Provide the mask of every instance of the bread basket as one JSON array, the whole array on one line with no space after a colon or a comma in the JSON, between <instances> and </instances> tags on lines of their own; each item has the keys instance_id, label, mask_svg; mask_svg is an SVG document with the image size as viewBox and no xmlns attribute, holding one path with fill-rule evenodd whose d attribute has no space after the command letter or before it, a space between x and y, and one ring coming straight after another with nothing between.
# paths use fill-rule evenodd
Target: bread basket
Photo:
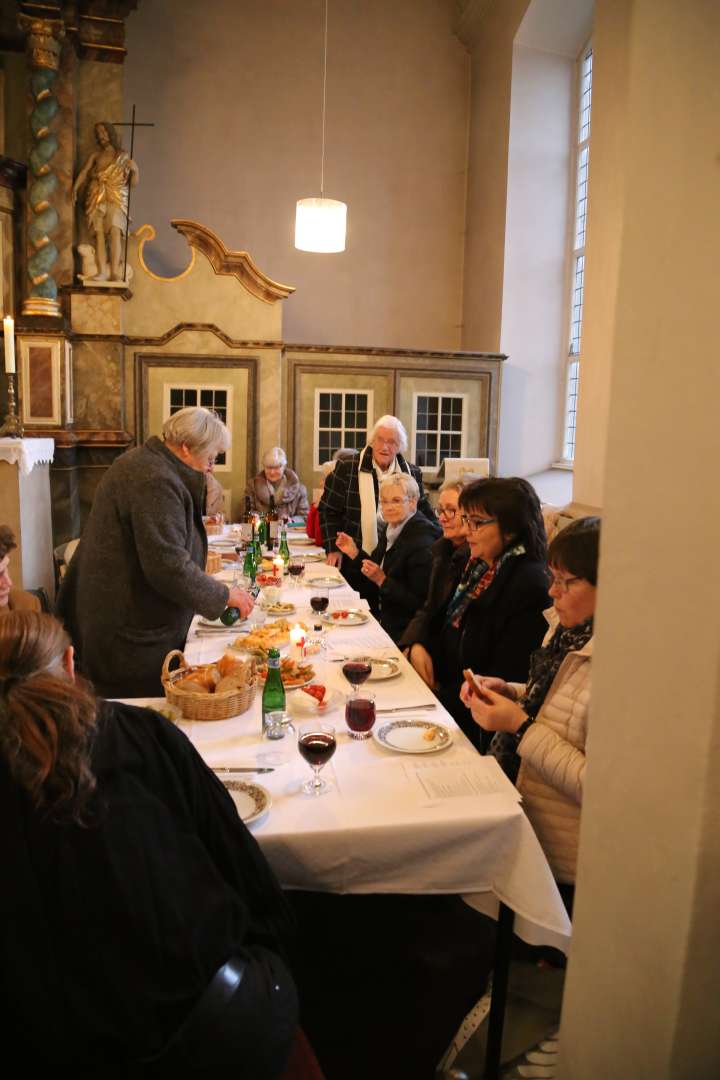
<instances>
[{"instance_id":1,"label":"bread basket","mask_svg":"<svg viewBox=\"0 0 720 1080\"><path fill-rule=\"evenodd\" d=\"M257 684L257 676L253 677L250 683L235 690L224 691L217 693L204 693L175 687L175 683L196 671L206 668L208 665L188 666L182 651L174 650L167 655L163 664L161 679L167 701L182 712L183 718L195 721L211 721L227 719L245 712L250 706L254 698ZM175 657L179 658L180 666L170 673L170 665Z\"/></svg>"}]
</instances>

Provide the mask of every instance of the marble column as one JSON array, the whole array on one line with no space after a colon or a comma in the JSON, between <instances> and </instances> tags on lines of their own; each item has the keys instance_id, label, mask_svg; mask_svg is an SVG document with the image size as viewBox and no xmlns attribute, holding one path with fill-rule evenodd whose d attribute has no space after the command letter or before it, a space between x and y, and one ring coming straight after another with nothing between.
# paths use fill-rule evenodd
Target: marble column
<instances>
[{"instance_id":1,"label":"marble column","mask_svg":"<svg viewBox=\"0 0 720 1080\"><path fill-rule=\"evenodd\" d=\"M22 308L22 315L60 317L61 309L58 300L58 285L55 275L59 252L56 241L60 218L56 204L61 197L56 157L59 146L57 117L60 111L56 85L60 67L61 41L64 36L63 20L34 18L20 14L20 26L26 30L32 107L30 115L32 146L29 155L27 241L27 271L30 287Z\"/></svg>"}]
</instances>

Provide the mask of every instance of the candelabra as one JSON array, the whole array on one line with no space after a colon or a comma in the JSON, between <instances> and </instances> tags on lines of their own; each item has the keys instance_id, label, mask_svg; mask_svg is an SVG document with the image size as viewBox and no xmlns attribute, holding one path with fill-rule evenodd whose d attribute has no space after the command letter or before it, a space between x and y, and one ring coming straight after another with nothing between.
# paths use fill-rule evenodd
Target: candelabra
<instances>
[{"instance_id":1,"label":"candelabra","mask_svg":"<svg viewBox=\"0 0 720 1080\"><path fill-rule=\"evenodd\" d=\"M8 411L5 417L5 421L0 430L0 437L13 437L22 438L24 434L24 429L20 418L17 412L15 385L16 374L7 372L6 377L8 381Z\"/></svg>"}]
</instances>

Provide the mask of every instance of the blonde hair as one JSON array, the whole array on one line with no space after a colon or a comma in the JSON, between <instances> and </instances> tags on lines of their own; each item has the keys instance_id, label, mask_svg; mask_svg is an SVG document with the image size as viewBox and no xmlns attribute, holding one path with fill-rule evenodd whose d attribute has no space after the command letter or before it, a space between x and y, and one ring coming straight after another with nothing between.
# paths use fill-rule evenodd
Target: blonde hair
<instances>
[{"instance_id":1,"label":"blonde hair","mask_svg":"<svg viewBox=\"0 0 720 1080\"><path fill-rule=\"evenodd\" d=\"M188 406L171 415L163 425L162 434L164 441L178 447L185 444L192 453L201 454L216 455L225 451L229 448L231 440L229 430L215 412L201 406Z\"/></svg>"},{"instance_id":2,"label":"blonde hair","mask_svg":"<svg viewBox=\"0 0 720 1080\"><path fill-rule=\"evenodd\" d=\"M382 494L384 489L394 486L399 486L403 488L405 495L409 498L419 499L419 486L414 477L404 472L396 472L382 479L379 486L379 494Z\"/></svg>"},{"instance_id":3,"label":"blonde hair","mask_svg":"<svg viewBox=\"0 0 720 1080\"><path fill-rule=\"evenodd\" d=\"M25 790L36 808L47 812L52 818L83 823L86 806L97 784L91 766L91 745L96 726L97 701L87 686L70 678L63 667L63 658L71 639L53 616L31 611L11 611L0 618L0 753L17 785Z\"/></svg>"}]
</instances>

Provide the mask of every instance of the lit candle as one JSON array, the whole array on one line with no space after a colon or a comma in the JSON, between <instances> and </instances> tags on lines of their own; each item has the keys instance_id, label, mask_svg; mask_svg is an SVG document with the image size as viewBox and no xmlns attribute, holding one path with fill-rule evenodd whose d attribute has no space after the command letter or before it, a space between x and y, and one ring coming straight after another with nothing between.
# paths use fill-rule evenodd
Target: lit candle
<instances>
[{"instance_id":1,"label":"lit candle","mask_svg":"<svg viewBox=\"0 0 720 1080\"><path fill-rule=\"evenodd\" d=\"M4 340L5 370L6 374L15 374L16 370L15 355L14 328L14 319L10 316L5 316L3 320Z\"/></svg>"},{"instance_id":2,"label":"lit candle","mask_svg":"<svg viewBox=\"0 0 720 1080\"><path fill-rule=\"evenodd\" d=\"M285 569L285 565L284 560L280 557L273 558L273 563L274 575L277 577L282 578Z\"/></svg>"},{"instance_id":3,"label":"lit candle","mask_svg":"<svg viewBox=\"0 0 720 1080\"><path fill-rule=\"evenodd\" d=\"M305 632L303 628L297 624L290 629L290 638L292 645L292 658L300 662L304 658Z\"/></svg>"}]
</instances>

